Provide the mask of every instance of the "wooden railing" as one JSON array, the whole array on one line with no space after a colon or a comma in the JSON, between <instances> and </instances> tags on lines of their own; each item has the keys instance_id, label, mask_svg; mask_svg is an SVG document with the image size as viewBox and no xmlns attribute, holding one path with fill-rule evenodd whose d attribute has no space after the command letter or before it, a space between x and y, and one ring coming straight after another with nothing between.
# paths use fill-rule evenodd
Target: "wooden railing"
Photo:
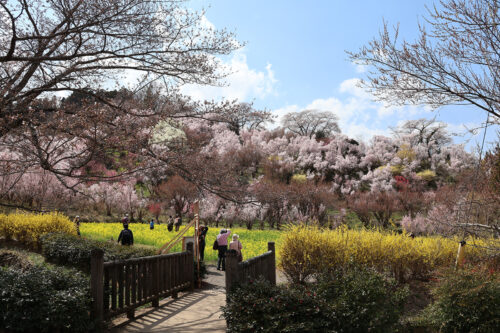
<instances>
[{"instance_id":1,"label":"wooden railing","mask_svg":"<svg viewBox=\"0 0 500 333\"><path fill-rule=\"evenodd\" d=\"M151 301L153 307L158 307L160 299L169 296L176 298L179 291L194 288L194 269L192 244L188 244L188 250L184 252L161 255L109 262L104 262L102 250L92 250L91 269L91 292L93 299L93 316L100 322L125 312L129 318L134 318L134 309Z\"/></svg>"},{"instance_id":2,"label":"wooden railing","mask_svg":"<svg viewBox=\"0 0 500 333\"><path fill-rule=\"evenodd\" d=\"M268 242L268 251L265 253L242 262L238 262L237 252L233 250L226 251L226 291L229 292L234 285L240 284L262 277L269 281L271 284L276 285L275 242Z\"/></svg>"}]
</instances>

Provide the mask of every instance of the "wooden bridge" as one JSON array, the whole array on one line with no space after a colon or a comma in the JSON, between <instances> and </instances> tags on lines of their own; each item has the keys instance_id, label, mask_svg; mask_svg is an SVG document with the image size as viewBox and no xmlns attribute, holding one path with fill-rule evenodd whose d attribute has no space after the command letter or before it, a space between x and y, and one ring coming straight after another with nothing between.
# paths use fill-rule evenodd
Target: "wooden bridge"
<instances>
[{"instance_id":1,"label":"wooden bridge","mask_svg":"<svg viewBox=\"0 0 500 333\"><path fill-rule=\"evenodd\" d=\"M91 292L93 300L93 316L102 324L106 320L111 320L122 314L126 313L128 319L133 320L137 308L149 303L155 308L159 308L161 300L170 296L172 300L176 300L179 292L189 292L190 297L196 299L206 299L203 289L195 291L195 273L194 268L196 263L192 243L187 243L187 250L183 252L108 262L104 262L102 250L96 250L92 251L91 268ZM266 253L243 262L239 263L236 254L231 251L227 251L226 264L226 273L224 279L226 291L236 284L262 276L272 283L276 284L275 254L274 243L270 242ZM225 297L219 297L218 302L224 302ZM189 306L181 311L191 311ZM210 308L213 309L213 304L209 304Z\"/></svg>"}]
</instances>

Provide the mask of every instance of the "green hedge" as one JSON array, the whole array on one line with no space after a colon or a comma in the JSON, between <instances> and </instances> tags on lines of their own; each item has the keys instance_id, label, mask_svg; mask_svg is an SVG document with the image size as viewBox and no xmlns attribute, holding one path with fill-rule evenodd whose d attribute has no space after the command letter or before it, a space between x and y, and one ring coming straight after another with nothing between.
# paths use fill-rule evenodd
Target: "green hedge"
<instances>
[{"instance_id":1,"label":"green hedge","mask_svg":"<svg viewBox=\"0 0 500 333\"><path fill-rule=\"evenodd\" d=\"M23 271L10 268L0 267L0 327L7 332L90 332L95 328L89 313L91 300L88 279L77 271L58 268L49 269L44 267L35 266Z\"/></svg>"},{"instance_id":2,"label":"green hedge","mask_svg":"<svg viewBox=\"0 0 500 333\"><path fill-rule=\"evenodd\" d=\"M446 272L440 279L432 291L435 300L415 318L410 320L411 326L427 327L443 333L458 333L462 332L491 333L500 331L500 274L498 273L476 268L476 271L462 270Z\"/></svg>"},{"instance_id":3,"label":"green hedge","mask_svg":"<svg viewBox=\"0 0 500 333\"><path fill-rule=\"evenodd\" d=\"M107 242L92 240L66 234L58 233L52 233L41 237L42 252L46 259L56 264L72 266L88 272L90 269L91 250L96 249L102 249L104 252L104 261L119 260L140 257L155 255L156 249L138 246L123 246L113 242L107 241Z\"/></svg>"},{"instance_id":4,"label":"green hedge","mask_svg":"<svg viewBox=\"0 0 500 333\"><path fill-rule=\"evenodd\" d=\"M307 286L302 285L272 286L265 281L260 280L235 288L229 293L227 304L222 309L230 332L390 332L397 324L406 298L408 293L407 289L398 289L394 281L388 281L382 276L371 271L359 269L352 269L343 274L337 273L322 275L317 283Z\"/></svg>"},{"instance_id":5,"label":"green hedge","mask_svg":"<svg viewBox=\"0 0 500 333\"><path fill-rule=\"evenodd\" d=\"M0 249L0 266L4 266L14 268L20 270L26 270L32 267L33 263L29 260L27 256L22 254L17 251L10 250L6 249Z\"/></svg>"}]
</instances>

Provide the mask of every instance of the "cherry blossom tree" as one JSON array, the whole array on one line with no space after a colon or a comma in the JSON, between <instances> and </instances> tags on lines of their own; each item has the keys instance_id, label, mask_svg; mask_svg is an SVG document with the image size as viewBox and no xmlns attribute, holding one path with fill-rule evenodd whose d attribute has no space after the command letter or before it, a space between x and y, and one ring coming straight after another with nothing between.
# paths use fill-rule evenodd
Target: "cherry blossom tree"
<instances>
[{"instance_id":1,"label":"cherry blossom tree","mask_svg":"<svg viewBox=\"0 0 500 333\"><path fill-rule=\"evenodd\" d=\"M159 185L156 190L156 193L160 199L164 201L167 206L172 206L177 216L182 217L182 215L188 212L189 205L197 199L199 194L197 189L195 185L185 180L181 177L177 175L174 175L165 182Z\"/></svg>"},{"instance_id":2,"label":"cherry blossom tree","mask_svg":"<svg viewBox=\"0 0 500 333\"><path fill-rule=\"evenodd\" d=\"M293 133L311 138L314 136L321 137L326 137L334 133L339 133L340 129L338 125L338 117L333 112L316 110L305 110L298 112L290 112L283 116L282 121L282 126L289 131Z\"/></svg>"}]
</instances>

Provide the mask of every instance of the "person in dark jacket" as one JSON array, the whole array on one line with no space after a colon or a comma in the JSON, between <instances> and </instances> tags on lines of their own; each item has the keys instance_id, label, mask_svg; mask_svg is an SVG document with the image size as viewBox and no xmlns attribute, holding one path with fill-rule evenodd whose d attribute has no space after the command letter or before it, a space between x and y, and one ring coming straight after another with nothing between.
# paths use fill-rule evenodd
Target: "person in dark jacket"
<instances>
[{"instance_id":1,"label":"person in dark jacket","mask_svg":"<svg viewBox=\"0 0 500 333\"><path fill-rule=\"evenodd\" d=\"M175 223L174 224L175 228L175 232L178 232L180 227L182 223L182 219L181 219L180 215L177 215L175 219Z\"/></svg>"},{"instance_id":2,"label":"person in dark jacket","mask_svg":"<svg viewBox=\"0 0 500 333\"><path fill-rule=\"evenodd\" d=\"M133 235L132 231L128 229L128 224L124 224L123 226L124 228L119 235L117 242L120 243L120 240L122 245L128 245L126 246L133 245L134 240L133 239Z\"/></svg>"},{"instance_id":3,"label":"person in dark jacket","mask_svg":"<svg viewBox=\"0 0 500 333\"><path fill-rule=\"evenodd\" d=\"M208 229L208 227L204 226L200 226L199 241L200 259L202 262L204 259L204 253L206 242L206 236Z\"/></svg>"},{"instance_id":4,"label":"person in dark jacket","mask_svg":"<svg viewBox=\"0 0 500 333\"><path fill-rule=\"evenodd\" d=\"M174 225L174 221L171 215L170 215L168 220L167 227L167 228L170 233L173 229Z\"/></svg>"}]
</instances>

